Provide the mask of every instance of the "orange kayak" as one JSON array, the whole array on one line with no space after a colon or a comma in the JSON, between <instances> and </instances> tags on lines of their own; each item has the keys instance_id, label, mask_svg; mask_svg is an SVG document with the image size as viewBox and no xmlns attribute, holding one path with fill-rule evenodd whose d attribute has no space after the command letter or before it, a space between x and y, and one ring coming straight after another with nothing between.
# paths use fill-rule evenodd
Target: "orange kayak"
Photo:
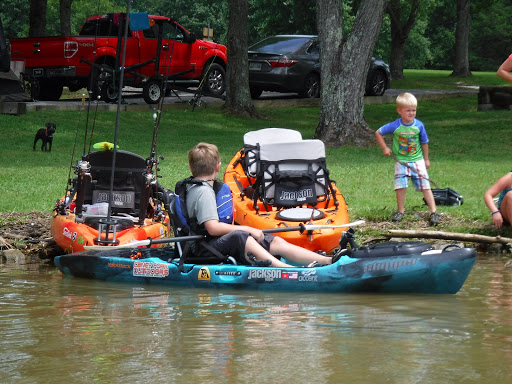
<instances>
[{"instance_id":1,"label":"orange kayak","mask_svg":"<svg viewBox=\"0 0 512 384\"><path fill-rule=\"evenodd\" d=\"M170 237L170 222L167 210L163 209L163 204L156 199L155 187L149 187L151 192L144 194L147 167L145 159L138 155L127 151L117 151L113 196L109 215L110 185L113 151L105 150L90 153L76 168L77 177L73 181L73 187L56 204L51 223L52 236L58 245L66 252L72 253L83 251L85 246L100 245L115 246L141 240ZM145 211L141 218L140 211Z\"/></svg>"},{"instance_id":2,"label":"orange kayak","mask_svg":"<svg viewBox=\"0 0 512 384\"><path fill-rule=\"evenodd\" d=\"M271 165L267 163L251 168L249 157L253 159L246 147L237 153L229 163L224 174L223 181L230 186L233 195L234 217L235 223L262 229L294 227L301 223L317 225L341 225L349 223L347 206L343 196L334 183L329 180L327 172L321 175L321 181L330 183L323 190L327 196L321 195L322 189L310 193L304 192L307 188L291 190L281 189L274 175L270 175L267 181L264 169L271 169L270 173L274 172L273 165L277 167L281 164L289 164L290 160L280 163L270 161ZM325 251L329 253L339 246L339 241L342 234L347 228L329 228L303 232L282 232L276 234L289 242L313 251ZM323 144L317 140L304 140L291 144L291 155L297 157L296 153L302 153L304 148L311 148L318 147L322 155ZM274 142L268 148L272 157L276 154L286 156L287 149L282 149ZM278 199L283 196L298 200L298 205L281 201L275 204ZM262 133L275 133L276 130L289 131L275 128L264 129ZM263 158L265 148L263 144L259 149ZM275 194L270 198L264 194L273 188L270 192ZM301 199L306 203L300 204ZM290 145L284 145L289 149Z\"/></svg>"}]
</instances>

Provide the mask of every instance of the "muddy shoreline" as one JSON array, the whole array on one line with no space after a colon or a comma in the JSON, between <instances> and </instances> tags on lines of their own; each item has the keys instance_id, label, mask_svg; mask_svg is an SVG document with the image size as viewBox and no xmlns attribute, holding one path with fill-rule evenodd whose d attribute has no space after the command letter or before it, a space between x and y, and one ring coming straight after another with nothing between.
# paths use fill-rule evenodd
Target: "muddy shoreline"
<instances>
[{"instance_id":1,"label":"muddy shoreline","mask_svg":"<svg viewBox=\"0 0 512 384\"><path fill-rule=\"evenodd\" d=\"M50 227L52 214L44 212L34 211L27 213L19 213L15 212L5 213L0 213L0 253L1 261L12 261L24 263L51 262L54 257L63 253L52 238ZM396 224L388 222L366 222L363 227L357 227L358 241L361 245L386 240L382 234L389 230L398 228ZM467 246L472 246L483 252L504 252L509 250L497 244L491 245L468 243ZM407 222L407 229L429 229L426 218L418 217L417 220L411 220ZM454 243L449 241L433 240L426 240L436 247L442 247L448 243ZM448 215L442 215L441 223L448 223L452 220L458 220ZM407 241L412 239L396 239L398 240Z\"/></svg>"}]
</instances>

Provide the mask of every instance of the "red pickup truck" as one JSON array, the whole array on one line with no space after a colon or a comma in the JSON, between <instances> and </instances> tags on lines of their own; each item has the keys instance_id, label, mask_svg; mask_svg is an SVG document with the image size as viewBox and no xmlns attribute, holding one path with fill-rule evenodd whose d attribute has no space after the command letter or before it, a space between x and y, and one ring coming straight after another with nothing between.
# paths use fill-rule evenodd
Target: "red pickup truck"
<instances>
[{"instance_id":1,"label":"red pickup truck","mask_svg":"<svg viewBox=\"0 0 512 384\"><path fill-rule=\"evenodd\" d=\"M10 39L11 60L25 62L24 81L30 85L32 98L42 100L59 100L64 86L74 91L87 87L94 96L100 95L107 102L117 99L123 44L126 39L122 38L126 19L131 26L130 19L123 12L90 17L85 22L78 36ZM126 41L125 75L123 85L142 88L144 100L149 103L156 103L164 93L172 87L173 80L198 80L207 94L220 97L225 92L226 47L217 43L199 40L174 20L167 17L148 15L148 28L140 30L130 27ZM163 90L164 78L169 87Z\"/></svg>"}]
</instances>

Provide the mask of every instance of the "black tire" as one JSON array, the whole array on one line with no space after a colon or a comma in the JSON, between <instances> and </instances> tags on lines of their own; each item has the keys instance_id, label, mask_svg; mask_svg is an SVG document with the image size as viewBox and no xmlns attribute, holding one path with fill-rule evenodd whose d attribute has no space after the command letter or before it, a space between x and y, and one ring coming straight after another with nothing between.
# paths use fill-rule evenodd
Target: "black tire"
<instances>
[{"instance_id":1,"label":"black tire","mask_svg":"<svg viewBox=\"0 0 512 384\"><path fill-rule=\"evenodd\" d=\"M34 87L32 84L32 90L33 92L32 97L35 99L45 101L58 101L63 93L63 87L61 83L53 80L47 79L42 79L38 81L38 86ZM34 95L35 92L38 95Z\"/></svg>"},{"instance_id":2,"label":"black tire","mask_svg":"<svg viewBox=\"0 0 512 384\"><path fill-rule=\"evenodd\" d=\"M101 69L97 69L96 71L92 71L92 75L96 77L93 80L93 96L99 95L101 99L107 103L113 102L117 101L119 94L119 90L117 86L117 82L114 88L113 73L113 65L107 62L109 60L103 59L104 64L101 64Z\"/></svg>"},{"instance_id":3,"label":"black tire","mask_svg":"<svg viewBox=\"0 0 512 384\"><path fill-rule=\"evenodd\" d=\"M113 84L109 82L104 82L101 85L100 89L101 99L107 103L114 102L118 100L119 94L118 88L113 86Z\"/></svg>"},{"instance_id":4,"label":"black tire","mask_svg":"<svg viewBox=\"0 0 512 384\"><path fill-rule=\"evenodd\" d=\"M300 97L307 98L318 98L320 95L320 79L319 75L315 73L312 73L305 77L303 88L299 93Z\"/></svg>"},{"instance_id":5,"label":"black tire","mask_svg":"<svg viewBox=\"0 0 512 384\"><path fill-rule=\"evenodd\" d=\"M220 97L224 94L226 86L226 74L224 68L220 65L214 62L211 66L209 65L206 66L208 72L205 74L203 88L204 86L205 93L215 97Z\"/></svg>"},{"instance_id":6,"label":"black tire","mask_svg":"<svg viewBox=\"0 0 512 384\"><path fill-rule=\"evenodd\" d=\"M30 80L32 81L27 80L23 80L23 87L25 91L33 100L37 100L39 95L39 82L36 80Z\"/></svg>"},{"instance_id":7,"label":"black tire","mask_svg":"<svg viewBox=\"0 0 512 384\"><path fill-rule=\"evenodd\" d=\"M157 79L150 79L144 84L143 89L143 98L147 104L157 104L160 100L162 98L163 94L161 86L161 81Z\"/></svg>"},{"instance_id":8,"label":"black tire","mask_svg":"<svg viewBox=\"0 0 512 384\"><path fill-rule=\"evenodd\" d=\"M381 70L377 70L370 73L369 77L369 81L368 81L366 94L369 96L380 96L384 95L386 89L386 85L387 81L386 76Z\"/></svg>"},{"instance_id":9,"label":"black tire","mask_svg":"<svg viewBox=\"0 0 512 384\"><path fill-rule=\"evenodd\" d=\"M250 91L251 99L258 99L261 95L263 91L261 88L257 87L250 87Z\"/></svg>"},{"instance_id":10,"label":"black tire","mask_svg":"<svg viewBox=\"0 0 512 384\"><path fill-rule=\"evenodd\" d=\"M91 69L87 83L87 89L91 100L97 100L100 98L101 94L101 90L98 83L99 79L98 78L98 70L93 66Z\"/></svg>"}]
</instances>

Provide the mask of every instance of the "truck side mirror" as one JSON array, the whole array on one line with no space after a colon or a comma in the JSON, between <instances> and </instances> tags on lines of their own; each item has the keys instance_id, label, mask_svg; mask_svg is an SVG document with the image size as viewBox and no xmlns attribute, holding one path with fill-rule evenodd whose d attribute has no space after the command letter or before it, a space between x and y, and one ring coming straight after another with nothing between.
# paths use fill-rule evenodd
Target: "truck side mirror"
<instances>
[{"instance_id":1,"label":"truck side mirror","mask_svg":"<svg viewBox=\"0 0 512 384\"><path fill-rule=\"evenodd\" d=\"M195 33L193 33L193 32L189 34L186 40L186 44L187 43L193 44L197 39Z\"/></svg>"}]
</instances>

